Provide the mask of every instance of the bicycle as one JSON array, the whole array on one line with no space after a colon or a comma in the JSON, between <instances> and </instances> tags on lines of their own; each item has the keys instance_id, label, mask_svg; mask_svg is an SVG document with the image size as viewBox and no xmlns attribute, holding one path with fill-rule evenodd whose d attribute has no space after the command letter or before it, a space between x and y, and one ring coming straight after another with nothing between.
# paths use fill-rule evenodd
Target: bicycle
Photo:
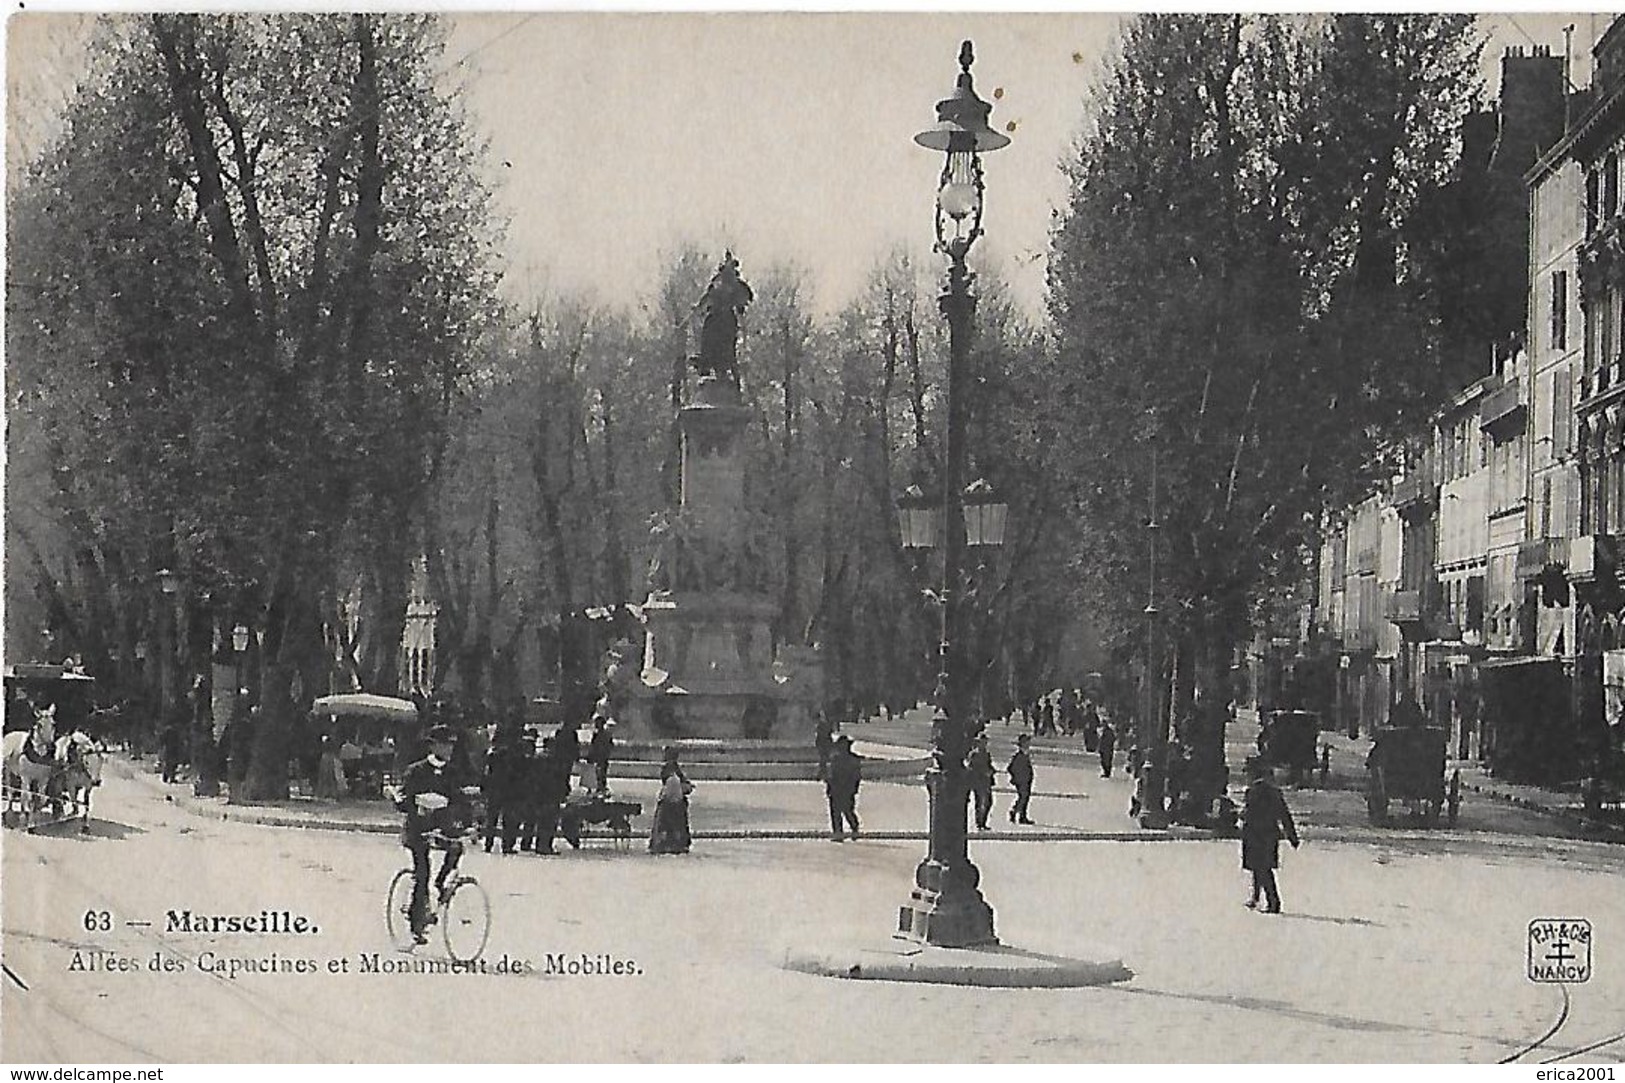
<instances>
[{"instance_id":1,"label":"bicycle","mask_svg":"<svg viewBox=\"0 0 1625 1083\"><path fill-rule=\"evenodd\" d=\"M456 962L469 963L479 958L487 944L491 922L491 909L488 895L475 877L463 873L459 868L431 901L432 911L448 955ZM410 864L394 874L388 892L386 910L386 923L391 940L397 950L408 951L416 944L410 920L414 870ZM456 837L435 830L427 835L432 849L445 850L472 837L472 831Z\"/></svg>"}]
</instances>

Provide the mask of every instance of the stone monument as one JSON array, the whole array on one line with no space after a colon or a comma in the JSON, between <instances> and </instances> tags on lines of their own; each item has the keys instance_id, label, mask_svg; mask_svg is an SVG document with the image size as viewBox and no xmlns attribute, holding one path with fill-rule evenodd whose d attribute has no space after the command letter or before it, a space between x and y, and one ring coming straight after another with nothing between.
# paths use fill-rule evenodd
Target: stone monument
<instances>
[{"instance_id":1,"label":"stone monument","mask_svg":"<svg viewBox=\"0 0 1625 1083\"><path fill-rule=\"evenodd\" d=\"M740 316L754 297L730 252L718 267L696 309L698 351L688 360L697 378L688 404L677 413L681 445L680 506L656 528L649 597L643 606L644 636L640 671L633 680L625 677L634 668L621 664L620 705L628 737L653 742L686 742L697 757L705 758L695 742L717 742L716 751L732 749L734 755L765 751L761 743L811 747L812 731L807 710L790 708L820 683L790 674L782 659L776 670L771 628L780 576L771 522L746 508L743 440L755 414L743 404L737 351Z\"/></svg>"}]
</instances>

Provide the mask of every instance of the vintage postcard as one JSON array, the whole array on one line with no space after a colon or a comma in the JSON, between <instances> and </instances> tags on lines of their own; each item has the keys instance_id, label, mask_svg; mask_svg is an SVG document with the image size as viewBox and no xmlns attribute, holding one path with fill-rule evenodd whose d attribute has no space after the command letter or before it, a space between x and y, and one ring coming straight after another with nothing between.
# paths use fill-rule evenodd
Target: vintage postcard
<instances>
[{"instance_id":1,"label":"vintage postcard","mask_svg":"<svg viewBox=\"0 0 1625 1083\"><path fill-rule=\"evenodd\" d=\"M6 22L4 832L0 837L0 1060L79 1080L76 1066L610 1063L1544 1064L1542 1078L1609 1079L1625 1045L1625 813L1625 336L1625 22L1610 14L379 11L23 11Z\"/></svg>"}]
</instances>

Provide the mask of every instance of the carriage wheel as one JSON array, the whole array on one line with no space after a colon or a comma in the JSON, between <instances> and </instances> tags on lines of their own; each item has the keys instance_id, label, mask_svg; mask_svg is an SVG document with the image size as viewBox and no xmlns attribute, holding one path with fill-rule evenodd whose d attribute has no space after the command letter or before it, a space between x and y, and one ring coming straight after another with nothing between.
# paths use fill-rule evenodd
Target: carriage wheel
<instances>
[{"instance_id":1,"label":"carriage wheel","mask_svg":"<svg viewBox=\"0 0 1625 1083\"><path fill-rule=\"evenodd\" d=\"M413 869L403 868L397 872L391 882L386 901L386 924L391 942L397 950L406 951L414 945L410 921L410 911L413 887Z\"/></svg>"},{"instance_id":2,"label":"carriage wheel","mask_svg":"<svg viewBox=\"0 0 1625 1083\"><path fill-rule=\"evenodd\" d=\"M630 847L631 829L629 820L623 816L611 821L609 825L613 833L616 849L625 850Z\"/></svg>"},{"instance_id":3,"label":"carriage wheel","mask_svg":"<svg viewBox=\"0 0 1625 1083\"><path fill-rule=\"evenodd\" d=\"M464 876L456 881L441 910L440 921L443 939L448 955L457 962L470 962L478 958L484 950L490 931L491 913L488 895L475 879Z\"/></svg>"}]
</instances>

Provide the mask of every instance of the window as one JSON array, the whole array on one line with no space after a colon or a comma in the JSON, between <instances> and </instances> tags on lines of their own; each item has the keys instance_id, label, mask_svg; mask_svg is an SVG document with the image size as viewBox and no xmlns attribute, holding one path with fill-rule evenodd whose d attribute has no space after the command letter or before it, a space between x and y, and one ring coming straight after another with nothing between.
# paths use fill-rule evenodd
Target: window
<instances>
[{"instance_id":1,"label":"window","mask_svg":"<svg viewBox=\"0 0 1625 1083\"><path fill-rule=\"evenodd\" d=\"M1470 576L1466 583L1466 617L1465 626L1468 631L1482 631L1484 626L1485 612L1485 579L1481 576Z\"/></svg>"},{"instance_id":2,"label":"window","mask_svg":"<svg viewBox=\"0 0 1625 1083\"><path fill-rule=\"evenodd\" d=\"M1551 433L1553 442L1552 457L1563 457L1568 455L1571 449L1572 397L1572 387L1569 371L1566 367L1554 371L1552 400L1553 412Z\"/></svg>"},{"instance_id":3,"label":"window","mask_svg":"<svg viewBox=\"0 0 1625 1083\"><path fill-rule=\"evenodd\" d=\"M1599 175L1594 171L1587 174L1586 182L1586 232L1588 236L1596 230L1599 216Z\"/></svg>"},{"instance_id":4,"label":"window","mask_svg":"<svg viewBox=\"0 0 1625 1083\"><path fill-rule=\"evenodd\" d=\"M1599 391L1611 385L1613 381L1613 370L1615 354L1615 326L1617 303L1610 290L1602 296L1599 324L1598 355L1596 364Z\"/></svg>"},{"instance_id":5,"label":"window","mask_svg":"<svg viewBox=\"0 0 1625 1083\"><path fill-rule=\"evenodd\" d=\"M1553 271L1551 277L1551 344L1554 349L1561 350L1566 349L1568 304L1567 291L1567 270Z\"/></svg>"},{"instance_id":6,"label":"window","mask_svg":"<svg viewBox=\"0 0 1625 1083\"><path fill-rule=\"evenodd\" d=\"M1551 528L1552 498L1552 482L1549 476L1542 479L1542 486L1541 499L1538 511L1537 529L1535 534L1536 538L1545 538L1555 536Z\"/></svg>"},{"instance_id":7,"label":"window","mask_svg":"<svg viewBox=\"0 0 1625 1083\"><path fill-rule=\"evenodd\" d=\"M1616 155L1610 154L1605 161L1602 182L1602 200L1601 217L1605 223L1618 211L1618 159Z\"/></svg>"}]
</instances>

